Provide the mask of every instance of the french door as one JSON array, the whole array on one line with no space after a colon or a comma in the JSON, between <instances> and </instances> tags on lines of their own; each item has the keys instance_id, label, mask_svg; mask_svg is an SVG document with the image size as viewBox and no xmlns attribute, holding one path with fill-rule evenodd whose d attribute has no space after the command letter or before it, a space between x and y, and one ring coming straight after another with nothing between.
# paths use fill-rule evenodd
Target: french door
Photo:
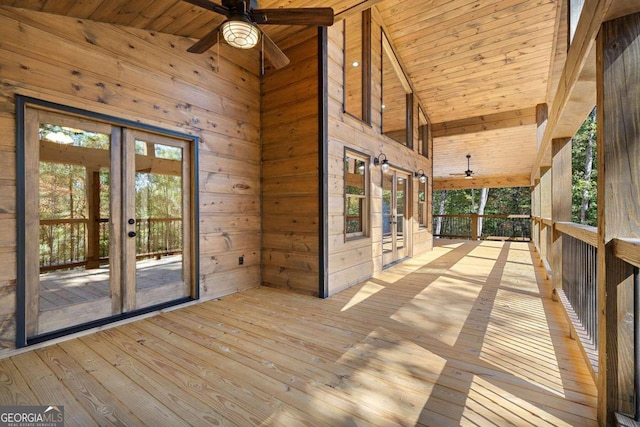
<instances>
[{"instance_id":1,"label":"french door","mask_svg":"<svg viewBox=\"0 0 640 427\"><path fill-rule=\"evenodd\" d=\"M174 137L114 125L81 117L27 107L24 126L25 160L25 245L24 278L26 339L95 323L191 297L193 293L192 242L192 142Z\"/></svg>"},{"instance_id":2,"label":"french door","mask_svg":"<svg viewBox=\"0 0 640 427\"><path fill-rule=\"evenodd\" d=\"M407 199L409 180L409 175L403 172L391 169L387 173L383 173L382 192L382 245L383 265L388 265L408 256L407 241L408 236L407 231L408 206Z\"/></svg>"}]
</instances>

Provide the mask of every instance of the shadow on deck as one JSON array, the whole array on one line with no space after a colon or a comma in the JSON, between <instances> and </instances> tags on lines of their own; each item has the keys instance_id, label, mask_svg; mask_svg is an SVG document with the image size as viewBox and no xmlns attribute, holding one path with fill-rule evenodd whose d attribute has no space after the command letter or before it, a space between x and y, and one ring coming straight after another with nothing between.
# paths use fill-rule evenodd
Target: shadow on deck
<instances>
[{"instance_id":1,"label":"shadow on deck","mask_svg":"<svg viewBox=\"0 0 640 427\"><path fill-rule=\"evenodd\" d=\"M53 345L0 361L0 405L64 404L67 425L111 424L168 426L185 425L415 425L454 426L458 425L505 426L595 425L596 390L576 343L570 339L560 305L552 301L550 284L541 278L542 271L527 242L479 242L438 240L434 251L395 266L368 281L324 300L267 288L254 289Z\"/></svg>"}]
</instances>

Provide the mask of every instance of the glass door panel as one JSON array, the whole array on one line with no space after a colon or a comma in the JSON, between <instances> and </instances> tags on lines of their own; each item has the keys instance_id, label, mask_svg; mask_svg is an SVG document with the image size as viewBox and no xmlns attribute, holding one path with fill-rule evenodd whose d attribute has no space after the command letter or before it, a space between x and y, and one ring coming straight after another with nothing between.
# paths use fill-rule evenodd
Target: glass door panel
<instances>
[{"instance_id":1,"label":"glass door panel","mask_svg":"<svg viewBox=\"0 0 640 427\"><path fill-rule=\"evenodd\" d=\"M406 257L408 253L407 248L407 216L408 202L407 204L408 182L408 175L402 172L392 170L387 173L383 173L382 194L382 241L383 265L388 265Z\"/></svg>"},{"instance_id":2,"label":"glass door panel","mask_svg":"<svg viewBox=\"0 0 640 427\"><path fill-rule=\"evenodd\" d=\"M188 169L189 153L187 144L168 138L133 130L127 140L127 149L134 160L133 169L126 172L128 192L131 196L127 202L126 246L129 250L127 256L127 263L132 270L129 274L132 280L127 283L128 293L135 293L135 298L128 298L127 310L144 308L188 296L190 292L190 281L188 264L189 253L183 249L188 246L189 226L189 178Z\"/></svg>"},{"instance_id":3,"label":"glass door panel","mask_svg":"<svg viewBox=\"0 0 640 427\"><path fill-rule=\"evenodd\" d=\"M393 239L394 232L393 225L395 215L393 189L394 174L392 171L389 173L383 173L382 194L382 241L383 263L385 265L393 261L394 244Z\"/></svg>"},{"instance_id":4,"label":"glass door panel","mask_svg":"<svg viewBox=\"0 0 640 427\"><path fill-rule=\"evenodd\" d=\"M25 128L27 137L25 142L30 161L26 165L26 175L33 185L26 192L28 225L26 250L27 258L33 255L39 264L29 267L29 284L35 292L27 292L27 335L37 335L111 316L113 312L112 296L111 251L109 240L109 227L111 204L112 145L111 126L44 111L28 110L29 126Z\"/></svg>"},{"instance_id":5,"label":"glass door panel","mask_svg":"<svg viewBox=\"0 0 640 427\"><path fill-rule=\"evenodd\" d=\"M396 173L396 190L395 194L396 210L396 218L395 222L396 232L396 249L398 252L398 258L403 258L406 254L405 226L406 216L406 208L407 182L407 177Z\"/></svg>"}]
</instances>

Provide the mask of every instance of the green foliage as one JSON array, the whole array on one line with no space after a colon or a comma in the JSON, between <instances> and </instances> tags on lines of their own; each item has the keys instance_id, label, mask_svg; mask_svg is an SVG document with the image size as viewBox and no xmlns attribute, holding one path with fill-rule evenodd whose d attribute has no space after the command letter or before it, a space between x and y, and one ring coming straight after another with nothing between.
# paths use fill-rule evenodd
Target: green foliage
<instances>
[{"instance_id":1,"label":"green foliage","mask_svg":"<svg viewBox=\"0 0 640 427\"><path fill-rule=\"evenodd\" d=\"M489 192L484 214L488 215L493 214L530 214L531 210L531 199L529 187L512 187L510 188L491 188ZM478 209L480 193L480 189L469 189L465 190L451 190L447 191L445 206L445 214L462 214L477 213ZM441 191L435 190L433 200L433 213L437 215L439 211L441 196Z\"/></svg>"},{"instance_id":2,"label":"green foliage","mask_svg":"<svg viewBox=\"0 0 640 427\"><path fill-rule=\"evenodd\" d=\"M593 226L597 226L597 153L595 141L596 141L596 110L594 109L589 115L572 140L572 221L578 223L582 223ZM587 162L589 155L589 148L591 148L592 165L590 174L588 173ZM585 220L581 222L581 209L583 202L583 196L586 208L585 215Z\"/></svg>"}]
</instances>

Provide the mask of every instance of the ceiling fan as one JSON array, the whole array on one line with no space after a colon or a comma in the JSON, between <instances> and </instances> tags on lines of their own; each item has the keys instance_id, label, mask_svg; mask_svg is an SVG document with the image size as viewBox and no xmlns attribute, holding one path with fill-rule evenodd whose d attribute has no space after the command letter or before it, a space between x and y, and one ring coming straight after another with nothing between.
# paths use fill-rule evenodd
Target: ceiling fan
<instances>
[{"instance_id":1,"label":"ceiling fan","mask_svg":"<svg viewBox=\"0 0 640 427\"><path fill-rule=\"evenodd\" d=\"M262 36L265 56L278 70L290 62L287 57L266 33L261 30L257 25L290 25L331 26L334 21L334 13L332 8L288 8L258 9L257 0L222 0L221 6L208 0L183 0L189 3L220 14L227 18L223 23L209 32L187 50L192 53L203 53L216 44L220 31L225 40L233 47L247 49L254 47Z\"/></svg>"},{"instance_id":2,"label":"ceiling fan","mask_svg":"<svg viewBox=\"0 0 640 427\"><path fill-rule=\"evenodd\" d=\"M471 179L474 177L472 176L473 172L474 171L470 170L470 161L471 155L469 154L466 155L468 165L467 168L467 170L462 173L452 173L449 175L464 175L464 178L467 179Z\"/></svg>"}]
</instances>

